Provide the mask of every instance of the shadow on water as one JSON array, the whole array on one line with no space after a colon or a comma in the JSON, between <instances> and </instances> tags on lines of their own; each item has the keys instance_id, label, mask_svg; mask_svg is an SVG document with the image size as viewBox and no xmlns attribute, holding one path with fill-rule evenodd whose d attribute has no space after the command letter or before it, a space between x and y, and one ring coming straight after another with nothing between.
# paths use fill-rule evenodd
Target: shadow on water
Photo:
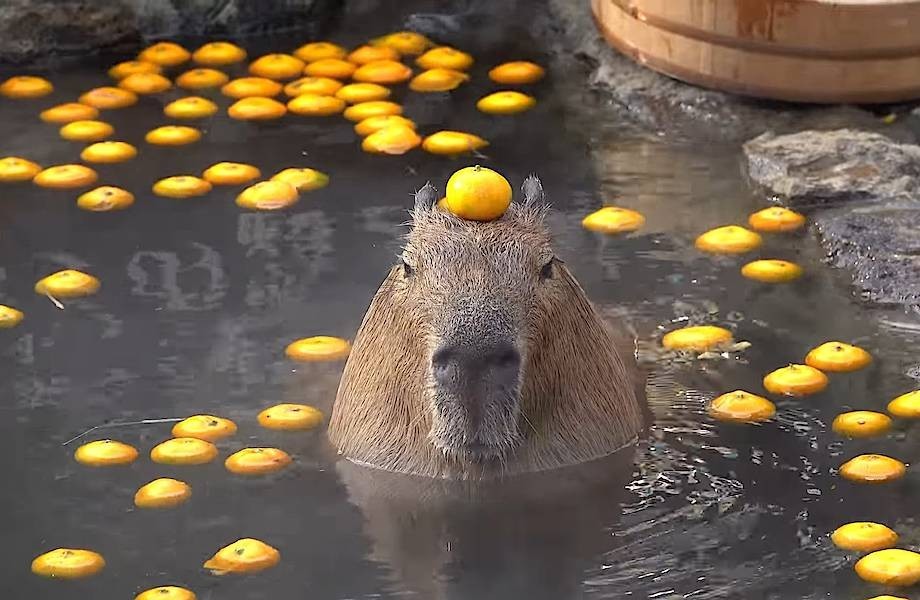
<instances>
[{"instance_id":1,"label":"shadow on water","mask_svg":"<svg viewBox=\"0 0 920 600\"><path fill-rule=\"evenodd\" d=\"M549 219L561 254L604 314L627 318L642 339L643 360L655 365L649 392L654 421L648 437L632 452L592 465L477 489L364 471L331 458L322 431L287 435L258 429L255 413L277 402L307 402L329 411L342 365L293 365L280 351L293 338L320 333L351 337L397 249L413 191L429 180L439 186L470 159L450 160L415 152L401 158L362 155L349 122L288 117L277 124L251 125L218 116L203 123L205 141L179 150L146 146L142 133L164 123L162 105L180 95L174 91L107 115L120 138L140 146L133 163L100 167L101 182L125 187L137 195L137 204L120 214L85 214L74 206L74 194L18 185L0 190L0 299L28 315L21 327L0 332L0 453L5 477L0 582L15 597L58 598L65 594L113 600L165 582L187 585L204 600L280 597L343 598L791 598L868 597L884 591L862 583L851 573L852 558L830 547L825 533L847 520L879 520L901 532L904 547L917 547L916 473L896 484L866 488L841 481L833 470L860 451L884 452L910 462L919 449L917 433L900 424L886 439L843 442L828 429L834 414L849 408L880 408L913 384L902 376L913 333L877 329L873 314L853 303L845 283L821 264L820 249L810 235L771 236L757 255L800 261L809 274L792 285L769 287L741 280L739 259L712 259L693 251L693 238L704 229L744 219L767 201L750 193L741 178L737 147L696 146L638 133L622 123L605 123L603 106L580 90L576 74L555 72L533 90L540 104L514 119L489 117L473 110L474 100L492 88L484 73L492 63L523 57L547 62L524 32L527 22L494 22L464 45L463 28L450 30L448 39L478 56L473 81L452 95L395 95L424 133L443 128L467 129L492 141L483 161L518 185L529 172L538 172L556 209ZM96 424L192 414L216 413L239 422L239 436L220 444L222 455L246 445L277 445L295 455L295 466L278 476L246 481L228 475L220 464L187 468L154 466L145 458L130 467L90 471L77 465L64 441ZM736 427L716 423L704 413L708 399L738 387L758 392L763 373L801 358L812 345L838 338L864 345L877 359L867 371L834 378L827 392L804 400L780 400L778 418L762 426ZM281 214L245 213L232 204L237 190L218 188L202 199L179 201L153 197L148 190L156 178L198 171L222 159L253 163L267 175L289 166L311 166L331 174L332 183ZM2 154L21 155L46 165L74 161L77 149L36 118L37 111L106 82L105 63L51 74L58 91L43 101L1 104ZM725 324L752 347L720 361L688 361L657 355L657 340L667 328L698 321ZM269 573L243 578L209 576L199 567L217 548L246 535L264 540L281 550L283 562ZM44 581L28 573L28 564L39 552L64 546L95 548L109 560L104 574L81 582ZM101 293L58 309L30 289L37 279L61 267L83 268L103 280ZM648 227L629 238L603 238L581 229L580 218L603 203L619 203L645 213ZM400 26L415 4L383 14L373 2L350 14L328 37L350 45ZM161 475L186 479L195 489L192 501L175 511L135 511L132 496L141 484ZM169 424L100 431L146 451L169 436ZM302 39L275 38L250 41L251 53L295 47ZM444 24L430 15L410 18L435 28Z\"/></svg>"}]
</instances>

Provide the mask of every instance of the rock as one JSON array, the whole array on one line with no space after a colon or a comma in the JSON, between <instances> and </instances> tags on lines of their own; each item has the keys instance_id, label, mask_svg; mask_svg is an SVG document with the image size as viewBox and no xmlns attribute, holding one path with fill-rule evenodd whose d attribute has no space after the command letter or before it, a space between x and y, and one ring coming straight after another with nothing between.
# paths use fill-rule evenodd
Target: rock
<instances>
[{"instance_id":1,"label":"rock","mask_svg":"<svg viewBox=\"0 0 920 600\"><path fill-rule=\"evenodd\" d=\"M746 143L744 149L750 178L772 195L779 197L792 206L802 208L825 206L854 201L867 202L920 201L920 146L900 143L880 134L849 129L832 131L807 131L786 135L764 134Z\"/></svg>"}]
</instances>

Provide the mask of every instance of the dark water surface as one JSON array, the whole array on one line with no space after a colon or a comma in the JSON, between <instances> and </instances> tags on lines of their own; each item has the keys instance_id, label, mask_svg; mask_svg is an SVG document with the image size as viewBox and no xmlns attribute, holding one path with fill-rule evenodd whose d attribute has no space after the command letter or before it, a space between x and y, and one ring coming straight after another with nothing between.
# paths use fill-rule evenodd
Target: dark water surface
<instances>
[{"instance_id":1,"label":"dark water surface","mask_svg":"<svg viewBox=\"0 0 920 600\"><path fill-rule=\"evenodd\" d=\"M476 132L492 142L481 162L503 172L516 187L530 171L539 174L556 209L550 219L560 253L604 313L625 316L639 332L645 360L657 363L649 389L654 426L635 451L595 465L496 487L455 486L365 473L333 460L321 432L277 434L257 427L254 415L277 402L304 402L330 410L342 364L299 365L284 359L283 347L296 338L320 333L352 338L372 295L397 251L412 192L430 179L441 189L451 172L475 160L434 157L417 151L402 157L366 156L345 119L295 117L262 126L236 122L221 114L203 124L204 140L181 149L146 146L143 132L167 122L161 106L182 94L173 91L102 117L141 152L133 162L98 167L101 182L134 191L138 202L123 213L93 214L75 207L77 193L19 185L0 188L0 300L27 313L22 326L0 332L0 462L4 479L0 587L10 598L130 598L140 590L163 584L186 585L203 599L310 598L566 599L571 598L866 598L886 591L857 580L850 557L832 547L825 534L850 520L878 520L900 532L905 549L920 544L916 519L917 473L895 484L861 488L835 475L837 465L863 451L888 453L910 463L920 450L920 433L901 424L885 439L843 442L828 428L835 414L850 408L882 409L889 399L912 388L903 373L916 334L893 327L879 329L874 316L856 304L840 275L826 269L812 235L770 236L758 256L802 262L808 275L795 284L770 287L740 278L741 259L713 259L693 250L693 237L713 226L740 222L767 202L744 186L737 148L680 143L634 132L578 91L577 74L553 73L534 90L540 104L526 115L502 119L475 112L474 100L492 89L484 72L505 59L541 58L537 44L509 22L506 34L471 40L464 48L478 57L472 82L451 95L395 94L425 134L446 127ZM221 463L185 468L154 465L145 454L169 435L169 423L101 430L85 440L111 437L138 446L143 456L131 467L91 470L76 464L65 441L96 424L212 413L236 420L241 432L220 445L222 458L245 445L277 445L295 456L295 465L280 475L247 480L226 473ZM764 373L802 358L808 349L831 338L859 343L877 358L864 373L832 377L828 391L803 400L778 400L778 418L761 426L717 425L705 413L705 403L719 393L741 388L760 393ZM331 184L281 213L245 213L232 202L239 189L219 187L202 199L155 198L148 189L161 176L196 173L221 160L253 163L267 175L289 166L310 166L331 174ZM113 59L48 74L58 87L53 96L36 101L0 103L0 155L20 155L46 165L76 161L81 145L59 139L56 127L39 122L37 112L108 81L104 71ZM690 362L655 356L661 332L687 322L726 324L752 347L730 359ZM213 577L200 568L213 551L241 537L258 537L282 551L280 566L253 577ZM32 558L55 547L92 547L109 563L101 575L80 582L46 581L28 573ZM60 268L80 268L102 279L101 292L60 309L31 290L36 280ZM581 228L580 219L604 203L618 203L644 212L648 227L630 238L602 238ZM138 486L160 476L181 478L193 485L193 499L177 510L138 511L131 501ZM350 45L399 27L409 9L344 21L329 38ZM306 40L278 37L247 42L250 51L289 50Z\"/></svg>"}]
</instances>

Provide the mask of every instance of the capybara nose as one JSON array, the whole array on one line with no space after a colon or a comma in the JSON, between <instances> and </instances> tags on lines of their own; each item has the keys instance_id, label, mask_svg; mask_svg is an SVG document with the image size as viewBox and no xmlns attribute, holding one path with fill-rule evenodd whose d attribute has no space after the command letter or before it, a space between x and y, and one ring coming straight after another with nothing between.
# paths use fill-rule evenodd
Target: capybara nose
<instances>
[{"instance_id":1,"label":"capybara nose","mask_svg":"<svg viewBox=\"0 0 920 600\"><path fill-rule=\"evenodd\" d=\"M512 386L518 382L521 359L519 351L509 342L498 342L487 346L465 346L445 345L438 348L432 356L432 368L435 381L441 387L457 391L481 384Z\"/></svg>"}]
</instances>

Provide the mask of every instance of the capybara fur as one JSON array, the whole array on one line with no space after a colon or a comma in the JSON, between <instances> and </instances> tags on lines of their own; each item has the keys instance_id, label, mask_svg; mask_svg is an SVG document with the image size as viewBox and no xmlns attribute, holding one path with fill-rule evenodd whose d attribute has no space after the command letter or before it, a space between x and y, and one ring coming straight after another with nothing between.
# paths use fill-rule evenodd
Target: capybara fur
<instances>
[{"instance_id":1,"label":"capybara fur","mask_svg":"<svg viewBox=\"0 0 920 600\"><path fill-rule=\"evenodd\" d=\"M523 200L512 203L502 218L489 222L465 221L436 206L438 193L428 184L416 194L412 226L401 255L374 297L358 332L341 379L330 422L329 437L342 455L356 462L391 471L451 479L482 479L568 466L603 457L632 442L642 428L644 388L630 340L604 323L571 273L555 255L544 220L548 209L539 180L530 176L522 186Z\"/></svg>"}]
</instances>

